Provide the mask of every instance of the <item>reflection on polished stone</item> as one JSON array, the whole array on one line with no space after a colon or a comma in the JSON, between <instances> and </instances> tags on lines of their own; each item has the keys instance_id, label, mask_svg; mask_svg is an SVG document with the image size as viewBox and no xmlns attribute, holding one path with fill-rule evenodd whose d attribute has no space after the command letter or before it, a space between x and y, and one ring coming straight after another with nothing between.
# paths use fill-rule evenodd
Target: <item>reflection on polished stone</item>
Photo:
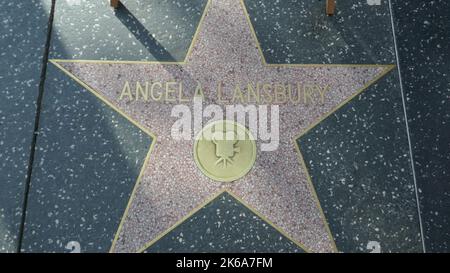
<instances>
[{"instance_id":1,"label":"reflection on polished stone","mask_svg":"<svg viewBox=\"0 0 450 273\"><path fill-rule=\"evenodd\" d=\"M153 139L120 114L100 101L84 87L50 64L47 72L46 93L43 104L44 109L41 115L40 137L37 144L36 159L34 163L33 179L29 195L29 202L22 248L23 252L69 252L73 243L79 245L81 252L108 252L129 200L145 160L148 155Z\"/></svg>"},{"instance_id":2,"label":"reflection on polished stone","mask_svg":"<svg viewBox=\"0 0 450 273\"><path fill-rule=\"evenodd\" d=\"M392 37L392 28L388 0L383 0L381 5L370 5L367 0L349 1L337 1L336 11L333 16L326 16L324 1L284 1L262 0L244 0L257 36L260 41L262 50L268 63L342 64L349 64L373 63L388 64L395 63L394 48Z\"/></svg>"},{"instance_id":3,"label":"reflection on polished stone","mask_svg":"<svg viewBox=\"0 0 450 273\"><path fill-rule=\"evenodd\" d=\"M36 110L36 102L38 96L41 70L50 6L39 0L30 0L26 1L2 1L0 11L0 138L0 252L17 252L20 224L23 211L24 194L33 136Z\"/></svg>"},{"instance_id":4,"label":"reflection on polished stone","mask_svg":"<svg viewBox=\"0 0 450 273\"><path fill-rule=\"evenodd\" d=\"M117 9L108 8L106 1L79 0L80 4L73 4L77 1L57 1L55 15L53 41L50 54L50 58L93 60L153 61L151 60L180 61L185 58L189 45L192 40L206 4L205 0L193 0L189 1L175 0L152 1L140 0L121 0L122 5Z\"/></svg>"}]
</instances>

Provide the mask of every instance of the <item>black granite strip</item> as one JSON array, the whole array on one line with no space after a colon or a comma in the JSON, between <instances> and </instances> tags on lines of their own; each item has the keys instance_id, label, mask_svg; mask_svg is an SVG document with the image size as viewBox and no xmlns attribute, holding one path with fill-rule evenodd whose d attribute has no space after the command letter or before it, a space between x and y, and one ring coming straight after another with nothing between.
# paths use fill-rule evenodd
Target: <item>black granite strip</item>
<instances>
[{"instance_id":1,"label":"black granite strip","mask_svg":"<svg viewBox=\"0 0 450 273\"><path fill-rule=\"evenodd\" d=\"M450 2L445 0L424 1L414 0L410 1L392 0L393 13L399 61L404 92L406 99L406 107L417 182L419 190L419 198L421 207L425 242L427 252L450 252Z\"/></svg>"}]
</instances>

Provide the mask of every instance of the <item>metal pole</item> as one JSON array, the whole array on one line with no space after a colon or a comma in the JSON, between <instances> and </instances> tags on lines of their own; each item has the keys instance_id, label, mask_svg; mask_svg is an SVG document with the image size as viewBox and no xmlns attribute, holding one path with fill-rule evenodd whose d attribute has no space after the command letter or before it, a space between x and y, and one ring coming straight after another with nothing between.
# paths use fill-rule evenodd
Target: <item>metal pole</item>
<instances>
[{"instance_id":1,"label":"metal pole","mask_svg":"<svg viewBox=\"0 0 450 273\"><path fill-rule=\"evenodd\" d=\"M330 16L334 15L335 11L335 8L336 4L335 0L327 0L326 3L326 12L328 16Z\"/></svg>"},{"instance_id":2,"label":"metal pole","mask_svg":"<svg viewBox=\"0 0 450 273\"><path fill-rule=\"evenodd\" d=\"M119 7L119 5L120 1L118 0L110 0L110 3L111 7L115 8L115 9Z\"/></svg>"}]
</instances>

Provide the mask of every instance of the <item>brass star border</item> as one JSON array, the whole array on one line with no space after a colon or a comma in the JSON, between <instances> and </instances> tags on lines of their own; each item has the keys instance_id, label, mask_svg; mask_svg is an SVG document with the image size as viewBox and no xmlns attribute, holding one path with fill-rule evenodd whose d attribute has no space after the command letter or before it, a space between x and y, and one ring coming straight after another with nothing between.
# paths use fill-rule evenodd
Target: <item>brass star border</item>
<instances>
[{"instance_id":1,"label":"brass star border","mask_svg":"<svg viewBox=\"0 0 450 273\"><path fill-rule=\"evenodd\" d=\"M49 62L53 64L81 86L87 90L150 137L152 141L143 163L118 227L111 245L109 252L114 252L117 241L137 189L140 183L144 170L148 163L155 144L157 137L151 132L117 107L102 95L62 66L60 63L82 63L105 64L155 64L178 65L186 64L194 46L201 26L213 0L205 0L207 1L186 54L183 61L137 61L115 60L93 60L71 59L50 59ZM305 163L301 150L297 140L307 133L354 98L362 93L369 87L387 74L396 67L394 64L385 64L383 65L371 64L279 64L267 63L245 4L245 0L239 0L245 15L248 24L262 61L264 66L271 67L312 67L316 68L321 67L372 67L385 68L382 72L345 100L293 138L293 144L297 152L298 160L301 167L305 171L307 179L307 184L319 210L320 214L334 251L339 252L333 236L321 205L310 175ZM191 217L208 204L212 202L223 193L227 193L277 231L282 235L306 252L311 252L302 244L293 239L285 232L253 208L248 205L231 191L227 189L222 189L202 203L168 229L161 233L136 252L143 252L173 230Z\"/></svg>"}]
</instances>

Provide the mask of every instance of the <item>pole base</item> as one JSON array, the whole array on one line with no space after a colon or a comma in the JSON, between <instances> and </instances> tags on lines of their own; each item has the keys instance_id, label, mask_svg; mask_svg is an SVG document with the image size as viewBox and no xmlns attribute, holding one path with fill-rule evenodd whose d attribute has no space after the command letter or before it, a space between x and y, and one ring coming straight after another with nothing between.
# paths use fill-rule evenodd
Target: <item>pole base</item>
<instances>
[{"instance_id":1,"label":"pole base","mask_svg":"<svg viewBox=\"0 0 450 273\"><path fill-rule=\"evenodd\" d=\"M119 7L120 1L118 0L110 0L110 6L116 9Z\"/></svg>"},{"instance_id":2,"label":"pole base","mask_svg":"<svg viewBox=\"0 0 450 273\"><path fill-rule=\"evenodd\" d=\"M326 13L329 17L330 16L334 15L335 11L336 4L335 0L327 0L326 3Z\"/></svg>"}]
</instances>

